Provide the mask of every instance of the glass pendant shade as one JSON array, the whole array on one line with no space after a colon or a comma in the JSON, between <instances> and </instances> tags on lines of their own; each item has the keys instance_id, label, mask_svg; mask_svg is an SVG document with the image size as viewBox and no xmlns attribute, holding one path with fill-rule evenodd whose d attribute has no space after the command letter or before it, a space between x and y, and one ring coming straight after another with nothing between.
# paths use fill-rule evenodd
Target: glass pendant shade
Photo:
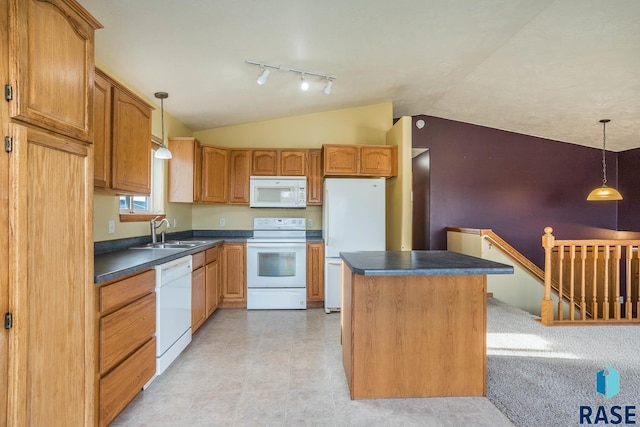
<instances>
[{"instance_id":1,"label":"glass pendant shade","mask_svg":"<svg viewBox=\"0 0 640 427\"><path fill-rule=\"evenodd\" d=\"M169 149L164 146L161 147L155 151L155 158L162 159L171 159L172 155Z\"/></svg>"},{"instance_id":2,"label":"glass pendant shade","mask_svg":"<svg viewBox=\"0 0 640 427\"><path fill-rule=\"evenodd\" d=\"M587 201L611 201L622 200L623 198L619 191L618 192L615 188L604 185L591 191L587 197Z\"/></svg>"}]
</instances>

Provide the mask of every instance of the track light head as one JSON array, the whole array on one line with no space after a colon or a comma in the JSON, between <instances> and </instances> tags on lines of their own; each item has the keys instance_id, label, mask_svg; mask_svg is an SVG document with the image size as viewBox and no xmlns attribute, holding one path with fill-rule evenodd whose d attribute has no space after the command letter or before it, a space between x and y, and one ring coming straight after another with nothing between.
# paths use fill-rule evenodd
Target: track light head
<instances>
[{"instance_id":1,"label":"track light head","mask_svg":"<svg viewBox=\"0 0 640 427\"><path fill-rule=\"evenodd\" d=\"M327 95L331 94L333 84L333 80L329 79L327 79L326 83L323 89L323 93Z\"/></svg>"},{"instance_id":2,"label":"track light head","mask_svg":"<svg viewBox=\"0 0 640 427\"><path fill-rule=\"evenodd\" d=\"M309 88L309 84L305 77L303 73L301 76L301 82L300 89L303 91L307 91Z\"/></svg>"},{"instance_id":3,"label":"track light head","mask_svg":"<svg viewBox=\"0 0 640 427\"><path fill-rule=\"evenodd\" d=\"M256 81L259 85L263 85L265 84L270 73L270 70L266 68L263 66L261 66L261 72L257 78L256 77Z\"/></svg>"}]
</instances>

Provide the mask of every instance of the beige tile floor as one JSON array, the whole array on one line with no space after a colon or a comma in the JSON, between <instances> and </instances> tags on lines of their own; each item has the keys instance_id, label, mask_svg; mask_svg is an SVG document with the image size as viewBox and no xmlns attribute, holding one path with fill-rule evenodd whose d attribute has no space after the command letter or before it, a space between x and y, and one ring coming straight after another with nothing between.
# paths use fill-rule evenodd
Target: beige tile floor
<instances>
[{"instance_id":1,"label":"beige tile floor","mask_svg":"<svg viewBox=\"0 0 640 427\"><path fill-rule=\"evenodd\" d=\"M144 391L140 393L114 421L111 426L187 426L191 427L220 426L481 426L493 427L512 425L487 398L431 398L351 400L341 360L339 313L325 314L323 309L311 309L304 311L249 311L237 309L220 309L194 334L192 343L173 364Z\"/></svg>"}]
</instances>

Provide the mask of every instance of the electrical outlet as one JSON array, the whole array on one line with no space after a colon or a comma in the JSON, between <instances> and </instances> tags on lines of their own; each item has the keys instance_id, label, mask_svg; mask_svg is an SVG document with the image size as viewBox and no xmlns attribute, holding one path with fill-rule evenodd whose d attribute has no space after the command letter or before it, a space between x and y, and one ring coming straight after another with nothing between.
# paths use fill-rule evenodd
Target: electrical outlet
<instances>
[{"instance_id":1,"label":"electrical outlet","mask_svg":"<svg viewBox=\"0 0 640 427\"><path fill-rule=\"evenodd\" d=\"M225 218L220 218L219 221L219 225L221 226L225 226Z\"/></svg>"},{"instance_id":2,"label":"electrical outlet","mask_svg":"<svg viewBox=\"0 0 640 427\"><path fill-rule=\"evenodd\" d=\"M173 228L177 228L177 218L174 218L173 221Z\"/></svg>"},{"instance_id":3,"label":"electrical outlet","mask_svg":"<svg viewBox=\"0 0 640 427\"><path fill-rule=\"evenodd\" d=\"M308 227L313 227L313 220L312 218L308 218L307 221Z\"/></svg>"},{"instance_id":4,"label":"electrical outlet","mask_svg":"<svg viewBox=\"0 0 640 427\"><path fill-rule=\"evenodd\" d=\"M109 220L108 225L108 233L111 234L115 233L115 221L113 220Z\"/></svg>"}]
</instances>

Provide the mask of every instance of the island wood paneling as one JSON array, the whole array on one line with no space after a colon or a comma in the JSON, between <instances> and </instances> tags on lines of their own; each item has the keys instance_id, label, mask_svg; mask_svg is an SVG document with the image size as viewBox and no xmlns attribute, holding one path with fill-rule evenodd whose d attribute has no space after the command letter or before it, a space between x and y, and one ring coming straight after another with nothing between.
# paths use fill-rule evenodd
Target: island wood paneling
<instances>
[{"instance_id":1,"label":"island wood paneling","mask_svg":"<svg viewBox=\"0 0 640 427\"><path fill-rule=\"evenodd\" d=\"M482 275L446 276L368 276L354 275L347 269L343 273L343 359L352 399L397 397L474 396L483 396L486 392L486 277Z\"/></svg>"}]
</instances>

